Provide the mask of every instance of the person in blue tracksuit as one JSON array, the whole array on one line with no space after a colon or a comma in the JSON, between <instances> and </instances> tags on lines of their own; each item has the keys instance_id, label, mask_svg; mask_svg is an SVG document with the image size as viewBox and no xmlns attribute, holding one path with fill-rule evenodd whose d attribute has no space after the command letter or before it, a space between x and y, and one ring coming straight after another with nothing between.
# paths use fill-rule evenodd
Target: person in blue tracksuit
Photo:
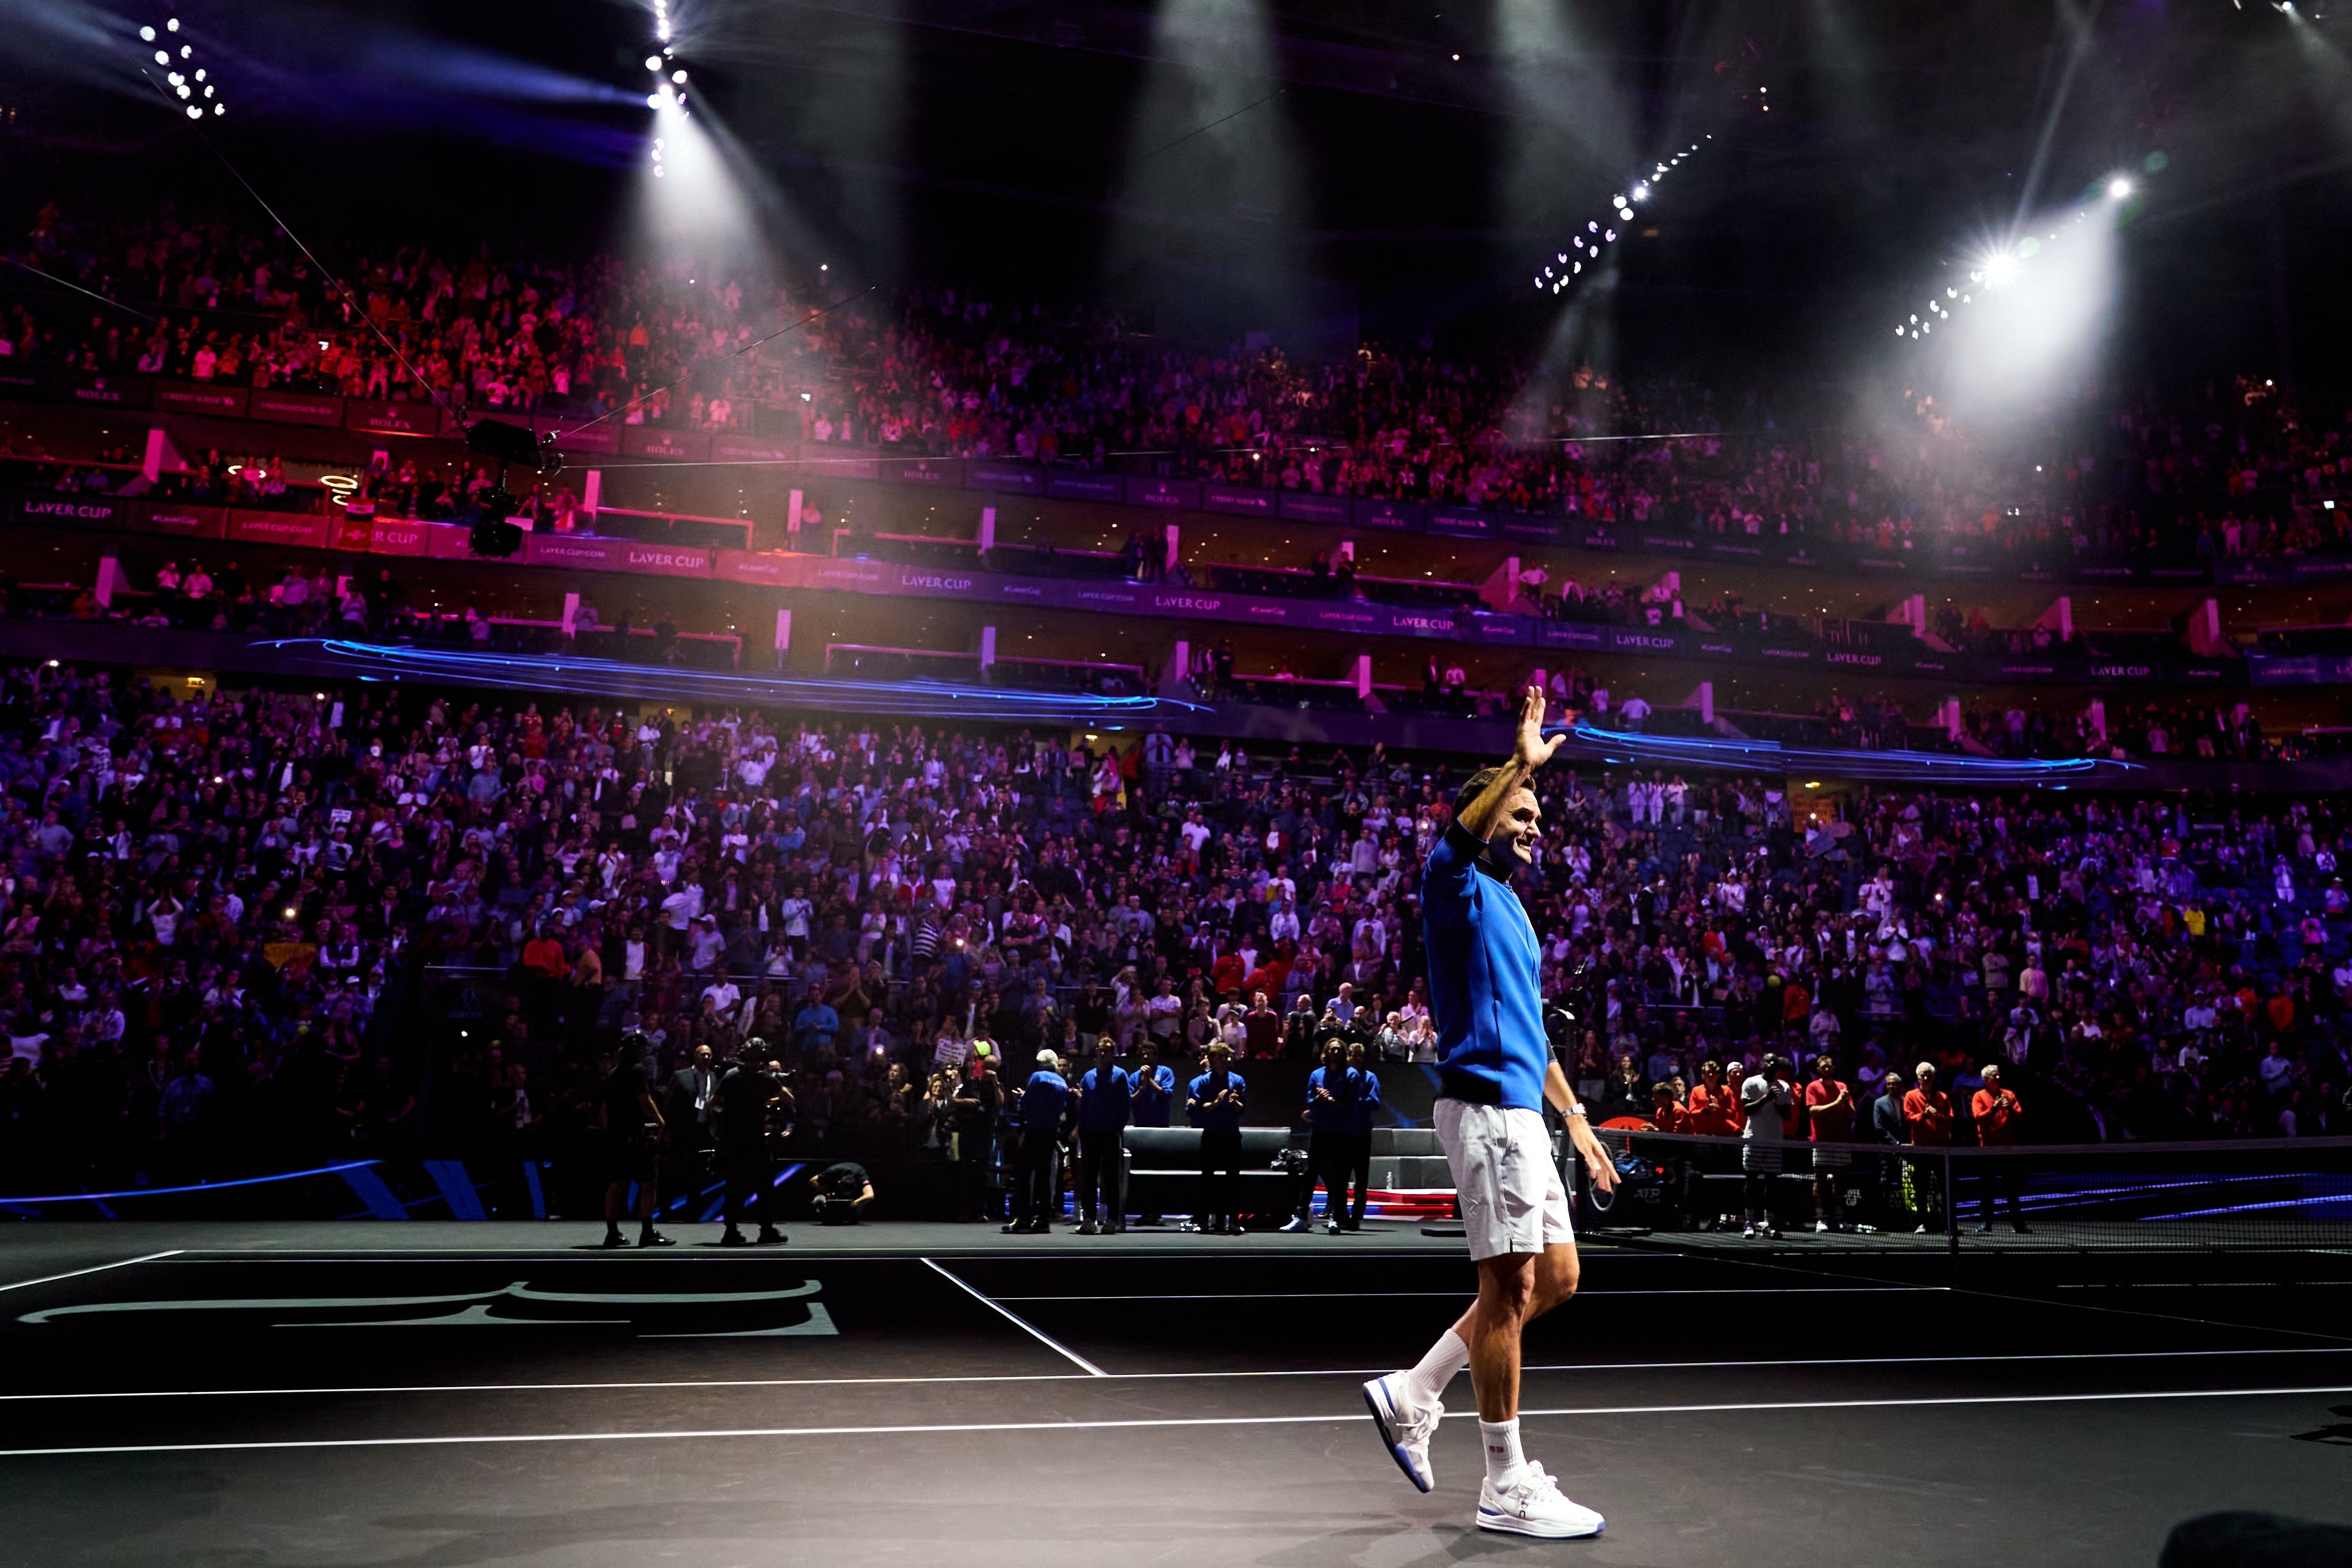
<instances>
[{"instance_id":1,"label":"person in blue tracksuit","mask_svg":"<svg viewBox=\"0 0 2352 1568\"><path fill-rule=\"evenodd\" d=\"M1059 1207L1058 1154L1072 1092L1055 1053L1047 1049L1037 1053L1036 1068L1020 1092L1013 1116L1019 1131L1012 1219L1002 1228L1009 1233L1046 1233Z\"/></svg>"},{"instance_id":2,"label":"person in blue tracksuit","mask_svg":"<svg viewBox=\"0 0 2352 1568\"><path fill-rule=\"evenodd\" d=\"M1349 1044L1347 1075L1351 1086L1345 1116L1345 1186L1351 1189L1341 1223L1345 1231L1360 1231L1367 1206L1373 1126L1383 1107L1381 1081L1369 1064L1367 1047L1360 1040ZM1328 1192L1343 1190L1328 1187Z\"/></svg>"},{"instance_id":3,"label":"person in blue tracksuit","mask_svg":"<svg viewBox=\"0 0 2352 1568\"><path fill-rule=\"evenodd\" d=\"M1358 1082L1347 1071L1345 1041L1339 1034L1326 1034L1321 1044L1322 1063L1309 1072L1303 1117L1308 1127L1310 1139L1307 1166L1301 1174L1294 1215L1281 1228L1286 1233L1305 1233L1312 1228L1312 1201L1315 1186L1320 1181L1326 1191L1325 1218L1329 1234L1340 1234L1347 1216L1348 1126Z\"/></svg>"},{"instance_id":4,"label":"person in blue tracksuit","mask_svg":"<svg viewBox=\"0 0 2352 1568\"><path fill-rule=\"evenodd\" d=\"M1125 1189L1122 1133L1131 1117L1133 1091L1129 1074L1114 1064L1114 1043L1108 1035L1097 1038L1095 1064L1080 1079L1078 1120L1079 1169L1076 1199L1080 1235L1114 1234L1123 1230Z\"/></svg>"},{"instance_id":5,"label":"person in blue tracksuit","mask_svg":"<svg viewBox=\"0 0 2352 1568\"><path fill-rule=\"evenodd\" d=\"M1186 1107L1192 1125L1203 1130L1200 1155L1203 1186L1203 1214L1196 1218L1193 1228L1210 1234L1240 1235L1242 1231L1238 1209L1238 1180L1242 1156L1241 1123L1246 1102L1246 1083L1231 1068L1231 1048L1220 1040L1209 1044L1207 1071L1192 1079L1188 1086Z\"/></svg>"},{"instance_id":6,"label":"person in blue tracksuit","mask_svg":"<svg viewBox=\"0 0 2352 1568\"><path fill-rule=\"evenodd\" d=\"M1140 1044L1139 1064L1129 1071L1131 1100L1130 1124L1137 1127L1161 1128L1170 1127L1177 1082L1173 1069L1159 1061L1158 1047L1147 1035ZM1156 1227L1161 1222L1161 1215L1155 1211L1139 1215L1139 1224Z\"/></svg>"}]
</instances>

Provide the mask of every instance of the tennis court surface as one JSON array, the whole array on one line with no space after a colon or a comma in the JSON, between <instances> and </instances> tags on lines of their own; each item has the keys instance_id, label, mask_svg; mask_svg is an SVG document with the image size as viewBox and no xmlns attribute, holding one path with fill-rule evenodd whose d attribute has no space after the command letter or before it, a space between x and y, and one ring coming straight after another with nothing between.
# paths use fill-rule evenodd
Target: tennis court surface
<instances>
[{"instance_id":1,"label":"tennis court surface","mask_svg":"<svg viewBox=\"0 0 2352 1568\"><path fill-rule=\"evenodd\" d=\"M2179 1519L2236 1507L2352 1523L2352 1284L2307 1278L2279 1285L2259 1260L2016 1259L1957 1276L1936 1256L1588 1247L1583 1292L1530 1333L1524 1401L1527 1448L1610 1522L1600 1541L1538 1543L1473 1530L1479 1454L1466 1377L1434 1448L1438 1490L1412 1490L1372 1437L1357 1384L1412 1358L1461 1310L1472 1282L1458 1245L1402 1226L1349 1238L1007 1238L945 1228L796 1231L786 1249L719 1253L694 1227L671 1251L600 1253L551 1226L22 1227L0 1244L0 1482L11 1501L0 1563L25 1563L725 1565L808 1563L1410 1565L1474 1560L1633 1563L2148 1563Z\"/></svg>"}]
</instances>

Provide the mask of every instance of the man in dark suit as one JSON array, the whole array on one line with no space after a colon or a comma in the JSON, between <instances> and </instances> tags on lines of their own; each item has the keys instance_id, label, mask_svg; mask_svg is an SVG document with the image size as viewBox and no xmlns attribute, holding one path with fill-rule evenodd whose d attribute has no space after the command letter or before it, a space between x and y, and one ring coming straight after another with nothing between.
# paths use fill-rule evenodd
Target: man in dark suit
<instances>
[{"instance_id":1,"label":"man in dark suit","mask_svg":"<svg viewBox=\"0 0 2352 1568\"><path fill-rule=\"evenodd\" d=\"M701 1192L715 1140L719 1071L716 1069L712 1049L708 1043L696 1045L688 1065L673 1073L665 1092L664 1122L668 1130L667 1186L673 1194L690 1195Z\"/></svg>"}]
</instances>

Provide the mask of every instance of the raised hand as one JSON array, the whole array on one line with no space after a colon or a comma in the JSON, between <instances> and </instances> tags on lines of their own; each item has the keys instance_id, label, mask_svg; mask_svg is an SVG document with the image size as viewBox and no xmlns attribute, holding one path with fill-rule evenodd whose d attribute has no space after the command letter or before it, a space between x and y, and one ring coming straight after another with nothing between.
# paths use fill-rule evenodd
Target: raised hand
<instances>
[{"instance_id":1,"label":"raised hand","mask_svg":"<svg viewBox=\"0 0 2352 1568\"><path fill-rule=\"evenodd\" d=\"M1566 737L1565 731L1546 740L1541 732L1547 708L1547 699L1540 686L1530 685L1524 690L1517 731L1515 759L1526 771L1532 772L1547 762Z\"/></svg>"}]
</instances>

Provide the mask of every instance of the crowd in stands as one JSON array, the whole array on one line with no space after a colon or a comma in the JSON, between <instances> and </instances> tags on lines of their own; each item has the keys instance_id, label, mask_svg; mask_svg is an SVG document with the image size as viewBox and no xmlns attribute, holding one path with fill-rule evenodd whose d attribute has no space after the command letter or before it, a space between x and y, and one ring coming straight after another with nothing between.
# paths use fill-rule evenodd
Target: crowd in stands
<instances>
[{"instance_id":1,"label":"crowd in stands","mask_svg":"<svg viewBox=\"0 0 2352 1568\"><path fill-rule=\"evenodd\" d=\"M121 304L116 310L54 287L20 292L0 308L0 355L25 362L299 387L369 397L437 397L474 408L539 409L673 426L747 430L898 456L1002 456L1365 497L1559 512L1696 533L1836 540L1884 552L1958 549L2014 558L2240 555L2346 549L2347 512L2317 504L2344 488L2346 415L2253 380L2139 399L2054 428L2030 452L1988 440L1916 393L1870 419L1790 411L1676 382L1633 382L1581 368L1555 386L1534 379L1511 350L1492 346L1365 348L1346 360L1309 364L1275 349L1219 354L1171 351L1097 308L1000 305L949 287L917 287L869 301L811 279L792 286L627 267L613 256L521 258L356 234L330 247L331 278L278 235L172 206L121 219L48 204L17 246L24 265Z\"/></svg>"},{"instance_id":2,"label":"crowd in stands","mask_svg":"<svg viewBox=\"0 0 2352 1568\"><path fill-rule=\"evenodd\" d=\"M974 733L715 711L687 721L572 704L362 685L303 694L169 685L108 671L20 664L0 674L7 915L0 917L0 998L14 1051L0 1076L1 1165L14 1179L205 1174L341 1155L556 1151L593 1125L593 1052L626 1036L656 1071L760 1037L793 1074L803 1147L864 1154L942 1150L956 1077L1100 1037L1179 1061L1223 1040L1244 1058L1307 1054L1335 1031L1391 1063L1432 1060L1417 875L1459 779L1379 749L1309 760L1155 734L1114 751L1071 744L1067 734ZM1959 1092L1996 1061L2034 1103L2036 1141L2342 1132L2352 961L2338 807L2327 800L1858 793L1802 821L1768 781L1555 770L1543 777L1547 832L1521 890L1542 940L1546 994L1573 1000L1582 1037L1562 1040L1591 1092L1647 1108L1654 1082L1696 1084L1705 1061L1743 1075L1768 1050L1829 1051L1867 1088L1889 1062L1936 1059Z\"/></svg>"},{"instance_id":3,"label":"crowd in stands","mask_svg":"<svg viewBox=\"0 0 2352 1568\"><path fill-rule=\"evenodd\" d=\"M1568 783L1560 805L1616 848L1614 874L1580 874L1590 850L1571 843L1567 884L1544 931L1591 998L1582 1065L1606 1073L1612 1111L1645 1114L1655 1082L1674 1083L1679 1102L1709 1060L1742 1071L1768 1047L1810 1059L1825 1050L1870 1093L1889 1068L1933 1059L1956 1102L1975 1091L1989 1062L2047 1085L2040 1141L2291 1135L2351 1128L2344 1054L2352 990L2352 906L2336 867L2341 829L2323 800L2283 801L2255 811L2221 802L1861 793L1831 819L1739 831L1756 813L1700 816L1696 789L1637 779L1625 799Z\"/></svg>"}]
</instances>

